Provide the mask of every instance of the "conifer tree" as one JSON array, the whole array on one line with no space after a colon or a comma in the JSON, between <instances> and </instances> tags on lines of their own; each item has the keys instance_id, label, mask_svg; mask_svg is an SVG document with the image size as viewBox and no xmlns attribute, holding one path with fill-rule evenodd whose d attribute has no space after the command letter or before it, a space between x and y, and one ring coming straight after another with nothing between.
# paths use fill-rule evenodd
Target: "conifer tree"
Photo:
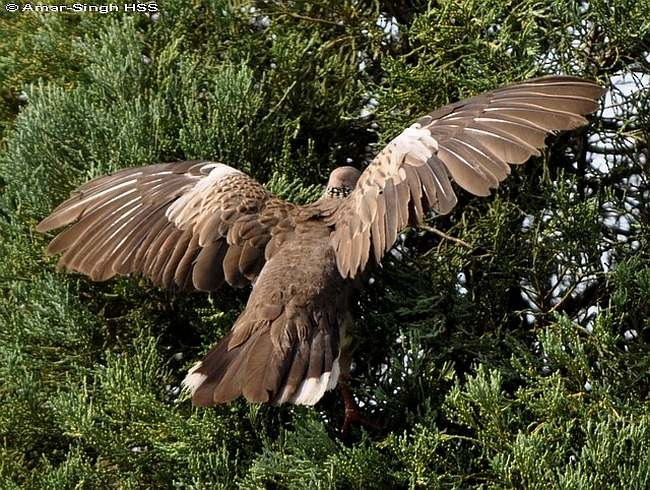
<instances>
[{"instance_id":1,"label":"conifer tree","mask_svg":"<svg viewBox=\"0 0 650 490\"><path fill-rule=\"evenodd\" d=\"M0 479L7 488L644 488L650 487L650 293L648 136L650 131L650 5L647 0L399 1L360 0L276 1L197 0L193 3L161 1L159 13L55 14L2 13L0 17L0 254ZM44 255L47 238L34 233L34 225L75 188L91 178L124 167L193 158L221 161L246 171L283 198L302 203L315 199L330 168L351 162L362 169L379 149L418 116L459 98L545 73L565 73L593 78L610 89L588 128L550 138L550 150L518 169L490 199L460 194L461 204L447 217L432 217L423 228L407 231L383 266L374 271L357 305L359 347L355 356L354 389L366 413L386 421L383 431L355 428L347 440L338 435L343 405L335 391L314 407L249 405L242 400L212 409L194 409L178 385L189 367L226 333L243 307L248 292L225 289L210 295L184 295L162 290L135 276L102 283L54 271L55 260Z\"/></svg>"}]
</instances>

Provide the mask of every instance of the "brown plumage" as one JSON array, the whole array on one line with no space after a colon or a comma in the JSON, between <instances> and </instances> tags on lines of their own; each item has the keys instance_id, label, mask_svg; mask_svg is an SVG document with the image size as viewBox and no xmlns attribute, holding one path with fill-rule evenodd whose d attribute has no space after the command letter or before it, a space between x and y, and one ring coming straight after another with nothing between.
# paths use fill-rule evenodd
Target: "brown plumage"
<instances>
[{"instance_id":1,"label":"brown plumage","mask_svg":"<svg viewBox=\"0 0 650 490\"><path fill-rule=\"evenodd\" d=\"M371 263L379 263L404 226L421 222L430 209L445 215L457 204L451 180L474 195L487 196L510 172L509 164L520 164L539 153L549 132L573 129L587 123L583 116L595 110L603 89L592 82L572 77L548 76L505 87L444 107L422 118L391 141L362 173L351 167L337 168L330 176L326 193L315 203L301 207L279 200L246 174L220 163L200 161L163 164L127 169L86 183L36 227L40 232L71 225L50 242L48 254L62 253L58 267L81 272L100 282L119 274L142 273L158 285L188 290L213 291L225 282L236 287L254 284L246 307L228 334L187 376L183 384L192 392L194 404L206 406L226 402L243 395L248 401L312 405L349 375L349 353L345 351L345 331L350 325L349 309L354 279Z\"/></svg>"}]
</instances>

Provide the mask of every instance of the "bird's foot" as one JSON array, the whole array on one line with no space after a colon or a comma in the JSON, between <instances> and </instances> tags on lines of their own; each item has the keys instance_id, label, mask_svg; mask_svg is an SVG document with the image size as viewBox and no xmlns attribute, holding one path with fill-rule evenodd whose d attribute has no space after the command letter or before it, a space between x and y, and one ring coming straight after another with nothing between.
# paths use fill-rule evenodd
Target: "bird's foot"
<instances>
[{"instance_id":1,"label":"bird's foot","mask_svg":"<svg viewBox=\"0 0 650 490\"><path fill-rule=\"evenodd\" d=\"M341 435L346 437L352 424L355 423L374 430L381 430L383 427L376 421L363 416L356 402L349 386L346 382L340 383L340 388L345 408L343 424L341 428Z\"/></svg>"},{"instance_id":2,"label":"bird's foot","mask_svg":"<svg viewBox=\"0 0 650 490\"><path fill-rule=\"evenodd\" d=\"M358 424L371 429L376 430L380 430L383 428L380 424L373 420L361 414L359 409L355 407L355 408L345 408L344 420L343 424L341 428L341 433L343 436L347 436L350 428L353 423Z\"/></svg>"}]
</instances>

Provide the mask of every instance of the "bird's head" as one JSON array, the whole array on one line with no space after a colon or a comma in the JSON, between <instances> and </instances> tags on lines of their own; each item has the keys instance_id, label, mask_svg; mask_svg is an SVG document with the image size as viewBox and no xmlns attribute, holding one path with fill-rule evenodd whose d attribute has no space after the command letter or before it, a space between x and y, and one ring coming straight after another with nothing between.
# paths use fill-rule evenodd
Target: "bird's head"
<instances>
[{"instance_id":1,"label":"bird's head","mask_svg":"<svg viewBox=\"0 0 650 490\"><path fill-rule=\"evenodd\" d=\"M326 196L332 198L343 198L348 196L355 187L361 173L360 171L353 167L349 166L345 166L337 168L331 172L325 193Z\"/></svg>"}]
</instances>

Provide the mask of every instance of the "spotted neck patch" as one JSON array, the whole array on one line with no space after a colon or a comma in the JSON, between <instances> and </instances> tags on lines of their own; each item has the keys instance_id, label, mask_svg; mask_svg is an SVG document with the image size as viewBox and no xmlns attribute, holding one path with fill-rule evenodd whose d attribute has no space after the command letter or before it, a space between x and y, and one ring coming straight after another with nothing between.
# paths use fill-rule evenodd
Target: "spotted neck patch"
<instances>
[{"instance_id":1,"label":"spotted neck patch","mask_svg":"<svg viewBox=\"0 0 650 490\"><path fill-rule=\"evenodd\" d=\"M348 187L344 186L340 186L342 187L328 187L327 189L327 193L328 197L335 198L344 198L348 196L352 191L352 189Z\"/></svg>"}]
</instances>

